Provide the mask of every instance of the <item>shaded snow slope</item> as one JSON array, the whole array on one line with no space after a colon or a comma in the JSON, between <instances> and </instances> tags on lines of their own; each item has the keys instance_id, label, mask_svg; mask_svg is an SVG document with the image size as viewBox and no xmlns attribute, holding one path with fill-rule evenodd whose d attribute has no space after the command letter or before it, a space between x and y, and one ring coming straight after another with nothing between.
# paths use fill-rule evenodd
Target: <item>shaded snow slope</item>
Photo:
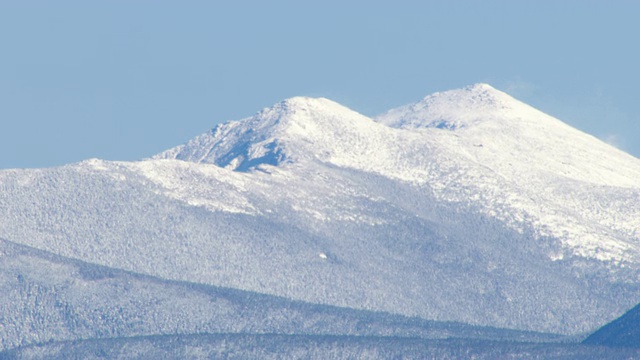
<instances>
[{"instance_id":1,"label":"shaded snow slope","mask_svg":"<svg viewBox=\"0 0 640 360\"><path fill-rule=\"evenodd\" d=\"M382 313L376 313L310 304L249 292L182 282L174 282L77 261L12 243L0 239L0 343L0 351L21 346L49 343L53 341L97 339L129 338L136 336L207 333L350 335L367 336L399 336L429 339L452 338L546 342L561 341L562 337L546 334L530 333L491 328L474 327L457 323L440 323Z\"/></svg>"},{"instance_id":2,"label":"shaded snow slope","mask_svg":"<svg viewBox=\"0 0 640 360\"><path fill-rule=\"evenodd\" d=\"M584 340L584 344L614 347L640 348L640 306L639 304L615 320L599 329Z\"/></svg>"},{"instance_id":3,"label":"shaded snow slope","mask_svg":"<svg viewBox=\"0 0 640 360\"><path fill-rule=\"evenodd\" d=\"M484 84L434 95L417 104L395 110L373 120L326 99L292 98L247 119L223 124L185 144L141 162L112 162L92 160L53 169L0 171L0 236L44 250L94 263L165 278L242 289L317 303L389 312L429 319L542 331L569 333L591 332L640 300L638 273L640 266L640 215L639 160L610 147Z\"/></svg>"}]
</instances>

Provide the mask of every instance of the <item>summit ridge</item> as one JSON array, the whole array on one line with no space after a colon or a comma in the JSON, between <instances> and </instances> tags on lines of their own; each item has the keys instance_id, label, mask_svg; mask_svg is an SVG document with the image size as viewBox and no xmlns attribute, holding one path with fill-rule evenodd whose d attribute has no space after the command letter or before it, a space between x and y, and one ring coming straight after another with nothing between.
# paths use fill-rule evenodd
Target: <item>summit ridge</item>
<instances>
[{"instance_id":1,"label":"summit ridge","mask_svg":"<svg viewBox=\"0 0 640 360\"><path fill-rule=\"evenodd\" d=\"M459 89L435 93L427 96L418 102L390 110L376 117L376 120L392 127L419 128L427 128L432 127L452 130L469 127L493 119L498 119L511 116L518 112L530 112L534 109L505 93L498 90L487 84L479 83Z\"/></svg>"}]
</instances>

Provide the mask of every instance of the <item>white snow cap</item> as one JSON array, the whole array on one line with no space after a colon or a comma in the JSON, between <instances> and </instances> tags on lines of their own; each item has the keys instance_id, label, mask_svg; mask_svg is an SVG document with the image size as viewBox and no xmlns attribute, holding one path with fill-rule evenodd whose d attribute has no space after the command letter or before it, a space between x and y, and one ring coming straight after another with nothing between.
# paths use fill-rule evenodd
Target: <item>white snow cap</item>
<instances>
[{"instance_id":1,"label":"white snow cap","mask_svg":"<svg viewBox=\"0 0 640 360\"><path fill-rule=\"evenodd\" d=\"M400 128L436 128L452 130L469 127L496 116L503 116L522 108L530 108L529 106L500 91L485 83L478 83L461 89L439 92L427 96L417 103L404 106L391 110L377 117L377 121L391 127Z\"/></svg>"}]
</instances>

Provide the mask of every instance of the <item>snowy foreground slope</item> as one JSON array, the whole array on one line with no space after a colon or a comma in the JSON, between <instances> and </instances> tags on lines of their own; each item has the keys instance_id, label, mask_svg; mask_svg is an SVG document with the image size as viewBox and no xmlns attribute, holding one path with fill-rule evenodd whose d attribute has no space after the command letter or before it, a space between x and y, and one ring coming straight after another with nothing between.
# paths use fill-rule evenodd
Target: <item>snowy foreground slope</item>
<instances>
[{"instance_id":1,"label":"snowy foreground slope","mask_svg":"<svg viewBox=\"0 0 640 360\"><path fill-rule=\"evenodd\" d=\"M206 333L342 336L403 337L426 339L456 338L537 342L558 342L563 340L561 336L472 326L458 323L441 323L400 316L297 302L282 298L237 290L182 282L169 281L90 264L0 240L0 310L0 351L20 346L84 339L125 340L134 337L164 334L188 335Z\"/></svg>"},{"instance_id":2,"label":"snowy foreground slope","mask_svg":"<svg viewBox=\"0 0 640 360\"><path fill-rule=\"evenodd\" d=\"M464 358L493 359L501 357L570 358L580 359L631 358L640 357L640 350L585 346L556 335L471 326L458 323L441 323L393 315L303 303L261 294L189 283L169 281L90 264L19 245L0 239L0 310L0 359L81 359L239 358L301 358L334 359L355 358L380 359L397 358L426 358L453 359Z\"/></svg>"},{"instance_id":3,"label":"snowy foreground slope","mask_svg":"<svg viewBox=\"0 0 640 360\"><path fill-rule=\"evenodd\" d=\"M432 95L415 104L395 109L373 120L326 99L291 98L244 120L226 123L182 145L140 162L87 161L57 168L0 171L0 237L62 256L159 278L240 289L314 303L386 312L432 320L567 334L582 334L598 328L640 302L640 161L524 104L487 85L480 85Z\"/></svg>"}]
</instances>

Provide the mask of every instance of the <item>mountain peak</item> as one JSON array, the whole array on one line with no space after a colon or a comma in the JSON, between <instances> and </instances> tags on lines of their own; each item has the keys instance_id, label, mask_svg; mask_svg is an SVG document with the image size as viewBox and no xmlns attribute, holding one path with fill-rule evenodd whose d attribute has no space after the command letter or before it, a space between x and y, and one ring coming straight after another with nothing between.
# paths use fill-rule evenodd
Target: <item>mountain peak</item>
<instances>
[{"instance_id":1,"label":"mountain peak","mask_svg":"<svg viewBox=\"0 0 640 360\"><path fill-rule=\"evenodd\" d=\"M476 84L469 85L464 88L465 90L472 91L499 91L487 83L474 83Z\"/></svg>"},{"instance_id":2,"label":"mountain peak","mask_svg":"<svg viewBox=\"0 0 640 360\"><path fill-rule=\"evenodd\" d=\"M509 95L485 83L478 83L476 84L470 85L459 90L452 90L441 93L438 93L442 96L447 95L446 97L453 98L467 102L467 105L472 105L488 107L495 106L502 108L506 108L511 107L516 104L520 104L522 103Z\"/></svg>"},{"instance_id":3,"label":"mountain peak","mask_svg":"<svg viewBox=\"0 0 640 360\"><path fill-rule=\"evenodd\" d=\"M381 126L368 118L326 98L316 98L300 96L289 98L259 112L252 117L220 124L210 131L195 138L184 144L161 153L152 158L159 159L176 159L199 163L211 163L237 171L247 171L263 165L278 165L284 162L291 162L306 157L314 157L321 153L326 155L342 145L336 143L341 134L365 131L368 126Z\"/></svg>"},{"instance_id":4,"label":"mountain peak","mask_svg":"<svg viewBox=\"0 0 640 360\"><path fill-rule=\"evenodd\" d=\"M392 127L417 128L435 128L453 130L469 127L482 122L487 119L501 117L515 110L529 107L505 93L500 91L485 83L478 83L459 89L435 93L427 96L419 102L393 109L377 117L376 121Z\"/></svg>"},{"instance_id":5,"label":"mountain peak","mask_svg":"<svg viewBox=\"0 0 640 360\"><path fill-rule=\"evenodd\" d=\"M304 108L310 106L319 106L331 104L338 104L333 101L323 97L293 96L295 97L288 98L275 105L276 106L280 105L280 106L288 108Z\"/></svg>"},{"instance_id":6,"label":"mountain peak","mask_svg":"<svg viewBox=\"0 0 640 360\"><path fill-rule=\"evenodd\" d=\"M328 99L320 97L318 98L303 96L296 96L281 101L270 107L264 109L256 114L259 115L265 113L278 113L282 115L293 113L300 111L315 110L321 110L322 108L340 105Z\"/></svg>"}]
</instances>

